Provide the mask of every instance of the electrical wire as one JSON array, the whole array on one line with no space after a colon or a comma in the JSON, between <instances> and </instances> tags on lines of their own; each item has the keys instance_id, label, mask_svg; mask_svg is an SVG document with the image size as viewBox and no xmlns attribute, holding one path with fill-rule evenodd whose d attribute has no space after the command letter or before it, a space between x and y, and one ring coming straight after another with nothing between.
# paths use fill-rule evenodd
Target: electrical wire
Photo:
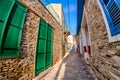
<instances>
[{"instance_id":1,"label":"electrical wire","mask_svg":"<svg viewBox=\"0 0 120 80\"><path fill-rule=\"evenodd\" d=\"M68 8L68 20L69 28L71 28L70 25L70 9L69 0L67 0Z\"/></svg>"},{"instance_id":2,"label":"electrical wire","mask_svg":"<svg viewBox=\"0 0 120 80\"><path fill-rule=\"evenodd\" d=\"M50 0L46 0L46 2L51 3L51 1ZM53 3L55 3L55 0L53 0Z\"/></svg>"}]
</instances>

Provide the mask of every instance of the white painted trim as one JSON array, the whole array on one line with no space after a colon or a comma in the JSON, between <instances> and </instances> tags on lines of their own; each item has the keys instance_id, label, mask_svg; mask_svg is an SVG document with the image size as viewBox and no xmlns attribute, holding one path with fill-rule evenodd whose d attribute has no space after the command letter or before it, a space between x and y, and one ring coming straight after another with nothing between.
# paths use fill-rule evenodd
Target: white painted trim
<instances>
[{"instance_id":1,"label":"white painted trim","mask_svg":"<svg viewBox=\"0 0 120 80\"><path fill-rule=\"evenodd\" d=\"M91 56L92 54L92 44L91 40L90 29L88 23L88 18L87 13L85 7L84 8L84 13L83 11L84 15L84 18L81 20L84 22L86 22L86 26L88 30L88 35L87 33L88 36L88 40L89 38L88 42L89 40L88 44L91 48ZM90 3L90 0L88 2L88 7ZM83 26L83 25L84 24L80 25Z\"/></svg>"},{"instance_id":2,"label":"white painted trim","mask_svg":"<svg viewBox=\"0 0 120 80\"><path fill-rule=\"evenodd\" d=\"M90 60L90 58L88 52L85 52L84 54L84 58L87 64L89 64Z\"/></svg>"},{"instance_id":3,"label":"white painted trim","mask_svg":"<svg viewBox=\"0 0 120 80\"><path fill-rule=\"evenodd\" d=\"M79 35L78 37L79 42L79 46L80 50L79 48L80 54L83 54L83 51L82 40Z\"/></svg>"},{"instance_id":4,"label":"white painted trim","mask_svg":"<svg viewBox=\"0 0 120 80\"><path fill-rule=\"evenodd\" d=\"M86 26L86 22L85 13L85 8L84 6L83 14L82 18L81 27L85 27Z\"/></svg>"},{"instance_id":5,"label":"white painted trim","mask_svg":"<svg viewBox=\"0 0 120 80\"><path fill-rule=\"evenodd\" d=\"M97 0L97 4L98 3L103 16L103 18L105 22L106 27L108 34L109 42L115 42L119 40L120 40L120 34L113 36L111 36L110 27L109 29L108 21L102 7L101 2L100 4L99 0Z\"/></svg>"},{"instance_id":6,"label":"white painted trim","mask_svg":"<svg viewBox=\"0 0 120 80\"><path fill-rule=\"evenodd\" d=\"M117 34L116 37L117 37L117 41L120 41L120 34Z\"/></svg>"},{"instance_id":7,"label":"white painted trim","mask_svg":"<svg viewBox=\"0 0 120 80\"><path fill-rule=\"evenodd\" d=\"M89 40L88 39L89 43L88 45L92 46L91 45L91 38L90 31L88 23L88 19L86 18L88 18L85 7L84 10L84 12L86 20L86 22L88 30L88 34ZM90 2L91 1L87 2L90 3ZM89 5L88 4L88 6L89 6Z\"/></svg>"},{"instance_id":8,"label":"white painted trim","mask_svg":"<svg viewBox=\"0 0 120 80\"><path fill-rule=\"evenodd\" d=\"M82 33L81 31L82 35L83 46L87 46L87 40L86 36L85 27L81 27L81 28Z\"/></svg>"}]
</instances>

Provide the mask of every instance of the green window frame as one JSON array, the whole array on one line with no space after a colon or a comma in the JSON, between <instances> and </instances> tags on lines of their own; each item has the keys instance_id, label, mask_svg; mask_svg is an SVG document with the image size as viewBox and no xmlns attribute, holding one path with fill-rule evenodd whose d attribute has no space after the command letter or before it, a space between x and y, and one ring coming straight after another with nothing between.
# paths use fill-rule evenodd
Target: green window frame
<instances>
[{"instance_id":1,"label":"green window frame","mask_svg":"<svg viewBox=\"0 0 120 80\"><path fill-rule=\"evenodd\" d=\"M20 43L22 34L22 30L23 28L26 15L27 11L27 8L19 2L15 0L0 0L1 7L0 8L0 33L1 34L0 37L0 58L8 58L15 57L19 56L20 52Z\"/></svg>"},{"instance_id":2,"label":"green window frame","mask_svg":"<svg viewBox=\"0 0 120 80\"><path fill-rule=\"evenodd\" d=\"M40 19L39 29L38 33L37 48L36 52L35 67L35 76L39 74L39 73L52 66L52 53L53 49L52 51L53 47L53 28L42 19Z\"/></svg>"}]
</instances>

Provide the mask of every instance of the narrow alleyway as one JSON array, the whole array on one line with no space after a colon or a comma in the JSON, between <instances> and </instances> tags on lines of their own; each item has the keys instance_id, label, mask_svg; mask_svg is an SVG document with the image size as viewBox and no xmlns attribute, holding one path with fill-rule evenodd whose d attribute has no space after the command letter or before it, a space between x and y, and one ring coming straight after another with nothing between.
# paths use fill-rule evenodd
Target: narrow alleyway
<instances>
[{"instance_id":1,"label":"narrow alleyway","mask_svg":"<svg viewBox=\"0 0 120 80\"><path fill-rule=\"evenodd\" d=\"M51 72L45 76L42 80L96 80L96 79L92 71L91 70L82 58L80 54L74 50L71 50L71 52L67 54L63 60L56 64Z\"/></svg>"}]
</instances>

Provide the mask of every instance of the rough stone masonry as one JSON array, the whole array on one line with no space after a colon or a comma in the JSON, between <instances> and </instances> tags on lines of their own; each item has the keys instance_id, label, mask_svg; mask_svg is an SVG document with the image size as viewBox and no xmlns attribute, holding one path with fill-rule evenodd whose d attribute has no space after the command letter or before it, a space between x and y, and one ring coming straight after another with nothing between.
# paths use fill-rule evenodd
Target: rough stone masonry
<instances>
[{"instance_id":1,"label":"rough stone masonry","mask_svg":"<svg viewBox=\"0 0 120 80\"><path fill-rule=\"evenodd\" d=\"M108 35L104 20L102 14L102 13L99 6L97 2L97 0L89 0L89 4L88 2L85 7L87 16L89 30L90 32L92 47L91 64L91 65L93 68L95 72L98 76L100 80L120 80L120 41L116 42L114 42L110 43L108 39Z\"/></svg>"},{"instance_id":2,"label":"rough stone masonry","mask_svg":"<svg viewBox=\"0 0 120 80\"><path fill-rule=\"evenodd\" d=\"M20 2L28 8L28 10L26 18L22 35L21 46L20 56L15 58L1 59L0 60L0 80L30 80L34 78L34 70L36 50L37 39L38 33L39 21L41 17L43 19L54 28L54 32L53 47L53 65L61 59L61 56L59 55L63 54L62 51L62 40L63 36L62 35L63 31L62 27L63 28L54 18L50 12L48 12L47 8L41 3L37 0L19 0L19 2Z\"/></svg>"}]
</instances>

